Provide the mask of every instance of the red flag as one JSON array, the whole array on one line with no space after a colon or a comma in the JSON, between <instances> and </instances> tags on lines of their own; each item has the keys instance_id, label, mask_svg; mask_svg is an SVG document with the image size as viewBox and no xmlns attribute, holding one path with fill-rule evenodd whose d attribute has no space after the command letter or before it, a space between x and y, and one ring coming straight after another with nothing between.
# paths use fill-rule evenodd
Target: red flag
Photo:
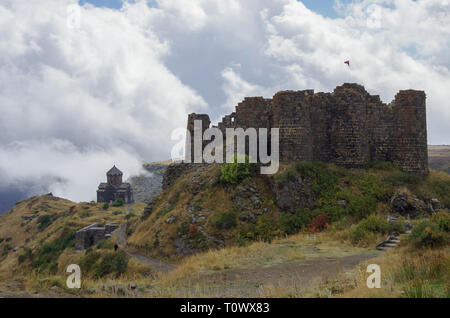
<instances>
[{"instance_id":1,"label":"red flag","mask_svg":"<svg viewBox=\"0 0 450 318\"><path fill-rule=\"evenodd\" d=\"M348 60L343 63L348 64L346 65L350 66L350 61Z\"/></svg>"}]
</instances>

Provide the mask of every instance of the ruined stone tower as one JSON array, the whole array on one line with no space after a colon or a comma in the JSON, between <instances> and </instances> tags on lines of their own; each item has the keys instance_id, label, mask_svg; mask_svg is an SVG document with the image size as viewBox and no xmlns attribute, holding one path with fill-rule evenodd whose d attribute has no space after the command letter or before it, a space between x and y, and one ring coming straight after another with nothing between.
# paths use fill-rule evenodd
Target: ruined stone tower
<instances>
[{"instance_id":1,"label":"ruined stone tower","mask_svg":"<svg viewBox=\"0 0 450 318\"><path fill-rule=\"evenodd\" d=\"M236 106L236 111L224 117L217 126L225 136L226 128L280 128L280 162L302 161L316 161L331 162L349 168L362 168L372 161L389 161L404 171L424 174L428 173L427 137L425 95L424 91L408 90L400 91L391 104L383 104L378 95L370 95L361 85L345 83L330 93L316 93L312 90L294 91L283 91L276 93L272 99L258 97L246 98ZM210 126L209 115L190 114L188 120L188 129L193 139L195 119L202 119L202 133ZM193 143L189 146L193 149Z\"/></svg>"}]
</instances>

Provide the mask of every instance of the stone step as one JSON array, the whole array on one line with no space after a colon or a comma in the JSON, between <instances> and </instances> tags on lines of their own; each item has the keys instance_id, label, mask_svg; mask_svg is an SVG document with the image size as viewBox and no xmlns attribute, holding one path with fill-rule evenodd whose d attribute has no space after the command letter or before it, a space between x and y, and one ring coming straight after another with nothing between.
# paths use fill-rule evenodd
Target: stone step
<instances>
[{"instance_id":1,"label":"stone step","mask_svg":"<svg viewBox=\"0 0 450 318\"><path fill-rule=\"evenodd\" d=\"M398 239L390 239L390 240L386 242L390 243L400 243L400 240Z\"/></svg>"},{"instance_id":2,"label":"stone step","mask_svg":"<svg viewBox=\"0 0 450 318\"><path fill-rule=\"evenodd\" d=\"M394 243L384 243L383 246L386 247L397 247L398 245Z\"/></svg>"},{"instance_id":3,"label":"stone step","mask_svg":"<svg viewBox=\"0 0 450 318\"><path fill-rule=\"evenodd\" d=\"M379 250L389 250L392 248L390 247L385 247L381 246L376 248Z\"/></svg>"}]
</instances>

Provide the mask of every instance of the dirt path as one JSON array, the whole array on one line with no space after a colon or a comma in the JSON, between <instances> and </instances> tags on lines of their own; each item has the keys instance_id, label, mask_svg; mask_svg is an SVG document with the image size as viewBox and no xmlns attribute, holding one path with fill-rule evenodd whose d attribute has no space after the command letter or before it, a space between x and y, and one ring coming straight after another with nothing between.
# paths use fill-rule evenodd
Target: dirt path
<instances>
[{"instance_id":1,"label":"dirt path","mask_svg":"<svg viewBox=\"0 0 450 318\"><path fill-rule=\"evenodd\" d=\"M283 263L269 267L242 269L234 269L211 274L206 274L200 275L193 281L203 284L210 284L216 292L225 297L239 294L243 297L252 297L257 296L258 287L265 285L277 287L295 286L299 289L304 289L316 281L333 278L338 274L346 270L353 268L360 263L376 256L381 252L376 251L336 258L313 258L308 260Z\"/></svg>"},{"instance_id":2,"label":"dirt path","mask_svg":"<svg viewBox=\"0 0 450 318\"><path fill-rule=\"evenodd\" d=\"M121 224L119 228L116 231L112 232L117 235L118 239L118 245L125 250L126 254L135 259L141 263L153 267L156 271L164 273L168 273L170 271L175 268L175 266L157 259L151 258L138 254L134 252L130 252L127 247L126 240L126 224Z\"/></svg>"}]
</instances>

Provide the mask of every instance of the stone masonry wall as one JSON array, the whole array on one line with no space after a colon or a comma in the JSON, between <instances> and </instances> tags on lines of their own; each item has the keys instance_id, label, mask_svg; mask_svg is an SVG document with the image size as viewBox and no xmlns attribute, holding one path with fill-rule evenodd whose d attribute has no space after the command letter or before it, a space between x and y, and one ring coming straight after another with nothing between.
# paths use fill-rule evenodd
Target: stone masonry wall
<instances>
[{"instance_id":1,"label":"stone masonry wall","mask_svg":"<svg viewBox=\"0 0 450 318\"><path fill-rule=\"evenodd\" d=\"M392 108L393 112L393 126L392 149L392 162L401 169L408 172L425 173L428 171L428 164L427 137L425 95L424 91L404 90L396 94Z\"/></svg>"},{"instance_id":2,"label":"stone masonry wall","mask_svg":"<svg viewBox=\"0 0 450 318\"><path fill-rule=\"evenodd\" d=\"M409 90L400 91L391 104L383 104L378 95L370 95L361 85L346 83L338 87L331 93L316 93L312 90L294 91L279 91L271 100L260 97L246 98L236 107L236 111L224 117L217 127L225 134L226 128L280 128L280 158L281 162L303 161L315 161L332 162L348 168L361 168L373 161L391 161L403 171L427 174L428 170L425 93L423 91ZM210 126L209 115L190 114L188 120L188 130L193 131L193 119L204 119L203 131Z\"/></svg>"}]
</instances>

